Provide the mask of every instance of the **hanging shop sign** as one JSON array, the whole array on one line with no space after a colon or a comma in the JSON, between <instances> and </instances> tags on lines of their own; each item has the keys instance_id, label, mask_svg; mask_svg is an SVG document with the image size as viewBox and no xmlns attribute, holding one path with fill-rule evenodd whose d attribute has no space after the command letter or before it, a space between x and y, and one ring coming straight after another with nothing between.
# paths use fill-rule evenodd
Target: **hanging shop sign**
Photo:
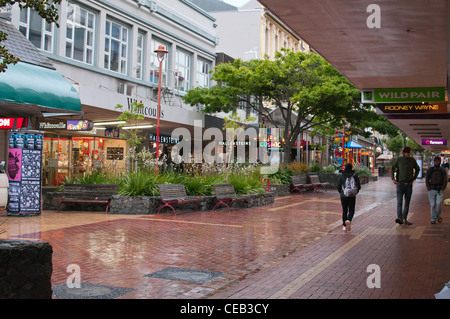
<instances>
[{"instance_id":1,"label":"hanging shop sign","mask_svg":"<svg viewBox=\"0 0 450 319\"><path fill-rule=\"evenodd\" d=\"M394 104L388 103L384 104L377 104L377 108L378 108L384 113L398 113L396 114L403 113L403 114L410 113L447 113L447 102L436 102L434 103L406 103Z\"/></svg>"},{"instance_id":2,"label":"hanging shop sign","mask_svg":"<svg viewBox=\"0 0 450 319\"><path fill-rule=\"evenodd\" d=\"M28 119L25 117L0 117L0 129L12 129L14 128L19 129L27 127L28 123ZM15 123L15 128L14 126Z\"/></svg>"},{"instance_id":3,"label":"hanging shop sign","mask_svg":"<svg viewBox=\"0 0 450 319\"><path fill-rule=\"evenodd\" d=\"M49 121L41 122L40 121L39 126L41 130L58 130L79 131L91 131L93 128L93 122L89 120L68 120L66 121Z\"/></svg>"},{"instance_id":4,"label":"hanging shop sign","mask_svg":"<svg viewBox=\"0 0 450 319\"><path fill-rule=\"evenodd\" d=\"M447 145L447 140L445 139L422 139L422 145Z\"/></svg>"},{"instance_id":5,"label":"hanging shop sign","mask_svg":"<svg viewBox=\"0 0 450 319\"><path fill-rule=\"evenodd\" d=\"M383 88L363 90L361 93L361 97L362 103L394 103L437 102L445 102L445 87L431 87L429 88Z\"/></svg>"},{"instance_id":6,"label":"hanging shop sign","mask_svg":"<svg viewBox=\"0 0 450 319\"><path fill-rule=\"evenodd\" d=\"M93 122L89 120L68 120L67 123L67 130L74 131L89 131L93 129Z\"/></svg>"},{"instance_id":7,"label":"hanging shop sign","mask_svg":"<svg viewBox=\"0 0 450 319\"><path fill-rule=\"evenodd\" d=\"M9 139L8 162L7 172L9 183L9 188L7 212L8 215L35 215L41 213L41 170L42 156L43 136L42 132L36 131L21 131L19 132L13 132L9 133Z\"/></svg>"}]
</instances>

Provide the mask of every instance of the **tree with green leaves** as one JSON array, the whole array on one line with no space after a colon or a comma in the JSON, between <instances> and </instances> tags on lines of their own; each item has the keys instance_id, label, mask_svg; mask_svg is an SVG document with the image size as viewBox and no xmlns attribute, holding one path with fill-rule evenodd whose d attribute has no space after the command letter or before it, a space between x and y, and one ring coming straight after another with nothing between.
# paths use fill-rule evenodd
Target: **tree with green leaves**
<instances>
[{"instance_id":1,"label":"tree with green leaves","mask_svg":"<svg viewBox=\"0 0 450 319\"><path fill-rule=\"evenodd\" d=\"M292 146L301 132L325 124L337 127L342 125L343 119L348 123L355 125L363 119L368 120L377 118L377 114L372 110L370 105L361 105L360 100L360 92L344 77L333 67L321 57L314 53L295 52L284 49L276 53L275 60L263 59L256 59L248 61L237 59L232 63L220 64L215 67L211 78L218 83L208 88L198 87L188 91L184 98L185 102L191 105L204 105L203 112L208 113L236 111L237 106L243 104L257 112L264 123L283 129L284 135L280 137L285 154L289 154ZM285 163L289 163L291 156L285 156Z\"/></svg>"},{"instance_id":2,"label":"tree with green leaves","mask_svg":"<svg viewBox=\"0 0 450 319\"><path fill-rule=\"evenodd\" d=\"M46 20L48 24L55 23L57 27L59 26L57 22L58 18L58 12L59 8L58 6L62 0L0 0L0 7L5 7L11 5L18 4L21 9L30 8L34 9L39 15L41 17ZM5 47L4 45L0 45L0 72L5 72L9 64L16 64L20 59L11 54ZM7 39L7 34L1 31L0 32L0 43Z\"/></svg>"}]
</instances>

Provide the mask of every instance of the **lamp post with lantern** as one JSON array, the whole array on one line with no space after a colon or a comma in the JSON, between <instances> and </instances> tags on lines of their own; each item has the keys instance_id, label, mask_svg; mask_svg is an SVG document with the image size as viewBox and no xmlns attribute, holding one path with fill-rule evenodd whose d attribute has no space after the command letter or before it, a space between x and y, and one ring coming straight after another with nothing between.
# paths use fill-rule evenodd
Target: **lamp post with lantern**
<instances>
[{"instance_id":1,"label":"lamp post with lantern","mask_svg":"<svg viewBox=\"0 0 450 319\"><path fill-rule=\"evenodd\" d=\"M159 156L159 152L160 130L160 122L161 100L161 89L162 67L162 63L164 59L166 53L168 53L168 52L163 45L159 45L157 49L153 51L157 54L157 58L159 62L159 69L158 90L158 95L157 116L157 131L156 152L156 159L158 162ZM158 165L156 165L156 173L158 173Z\"/></svg>"}]
</instances>

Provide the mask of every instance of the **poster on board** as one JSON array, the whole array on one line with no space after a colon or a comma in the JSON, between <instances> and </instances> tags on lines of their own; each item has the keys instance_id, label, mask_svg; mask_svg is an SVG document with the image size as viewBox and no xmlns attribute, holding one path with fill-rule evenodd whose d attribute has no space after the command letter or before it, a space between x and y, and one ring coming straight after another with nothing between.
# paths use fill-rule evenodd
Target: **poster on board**
<instances>
[{"instance_id":1,"label":"poster on board","mask_svg":"<svg viewBox=\"0 0 450 319\"><path fill-rule=\"evenodd\" d=\"M41 180L43 133L38 131L11 131L9 134L9 143L7 172L9 183L9 190L7 212L8 215L39 215L41 212Z\"/></svg>"}]
</instances>

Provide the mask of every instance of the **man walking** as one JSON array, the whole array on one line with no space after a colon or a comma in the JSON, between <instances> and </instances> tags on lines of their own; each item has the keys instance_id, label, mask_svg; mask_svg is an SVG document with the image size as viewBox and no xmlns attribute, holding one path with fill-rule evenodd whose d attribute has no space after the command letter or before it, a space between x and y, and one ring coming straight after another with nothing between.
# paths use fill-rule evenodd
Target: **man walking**
<instances>
[{"instance_id":1,"label":"man walking","mask_svg":"<svg viewBox=\"0 0 450 319\"><path fill-rule=\"evenodd\" d=\"M436 156L434 159L434 165L428 171L426 177L426 186L429 193L429 200L431 208L431 224L439 223L442 222L441 213L442 194L447 185L447 174L446 169L440 166L441 162L440 157Z\"/></svg>"},{"instance_id":2,"label":"man walking","mask_svg":"<svg viewBox=\"0 0 450 319\"><path fill-rule=\"evenodd\" d=\"M397 200L397 217L396 221L398 224L411 225L413 224L407 221L407 217L409 209L410 200L412 195L413 187L413 183L419 175L420 169L415 159L411 155L411 149L408 147L404 147L402 151L403 155L394 161L391 170L391 178L394 184L396 184ZM405 201L403 208L403 197Z\"/></svg>"}]
</instances>

